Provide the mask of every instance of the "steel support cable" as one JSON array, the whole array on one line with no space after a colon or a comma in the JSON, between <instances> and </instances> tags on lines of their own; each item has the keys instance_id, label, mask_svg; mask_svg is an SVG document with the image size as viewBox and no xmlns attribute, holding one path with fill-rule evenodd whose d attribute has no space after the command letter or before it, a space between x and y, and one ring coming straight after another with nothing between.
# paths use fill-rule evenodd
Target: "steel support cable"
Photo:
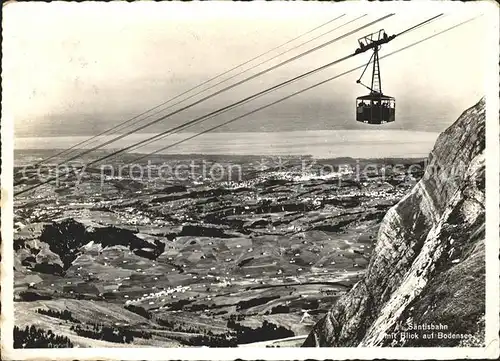
<instances>
[{"instance_id":1,"label":"steel support cable","mask_svg":"<svg viewBox=\"0 0 500 361\"><path fill-rule=\"evenodd\" d=\"M401 35L412 31L424 25L427 25L432 22L436 20L440 17L444 15L444 13L441 13L416 25L409 28L397 34L396 33L396 37Z\"/></svg>"},{"instance_id":2,"label":"steel support cable","mask_svg":"<svg viewBox=\"0 0 500 361\"><path fill-rule=\"evenodd\" d=\"M354 53L326 64L281 83L250 96L205 115L192 120L179 126L155 135L143 141L136 143L136 145L130 146L130 149L126 149L126 151L139 149L144 146L155 142L172 133L174 133L201 122L213 118L229 111L244 104L254 100L304 78L326 69L330 67L355 56Z\"/></svg>"},{"instance_id":3,"label":"steel support cable","mask_svg":"<svg viewBox=\"0 0 500 361\"><path fill-rule=\"evenodd\" d=\"M338 29L356 21L367 15L367 13L354 19L340 25L311 39L292 48L282 52L266 60L256 64L251 67L241 71L237 73L195 93L163 109L158 110L155 112L150 114L143 118L126 125L122 130L128 128L137 124L138 123L172 108L192 98L216 87L217 86L235 78L236 77L256 68L283 55L287 53L303 46ZM99 139L96 139L87 144L87 145L95 143Z\"/></svg>"},{"instance_id":4,"label":"steel support cable","mask_svg":"<svg viewBox=\"0 0 500 361\"><path fill-rule=\"evenodd\" d=\"M444 14L442 13L435 16L413 26L397 34L396 37L403 34L421 27L427 25L436 20ZM147 140L144 144L132 149L134 150L139 149L145 146L164 138L167 134L160 135L156 137L160 139L153 139ZM205 121L223 113L231 109L227 109L218 114L212 115L207 115L203 121ZM366 66L360 78L361 79L369 65L375 54L372 54L369 61ZM250 99L253 100L265 94L258 94L254 99ZM361 83L360 84L370 90L372 89ZM188 128L192 126L192 124L187 125ZM180 130L175 131L171 131L175 133ZM251 101L248 100L244 102ZM199 117L198 120L201 121ZM172 132L168 132L169 134Z\"/></svg>"},{"instance_id":5,"label":"steel support cable","mask_svg":"<svg viewBox=\"0 0 500 361\"><path fill-rule=\"evenodd\" d=\"M435 16L415 25L393 36L395 38L401 35L415 30L421 27L429 24L435 21L439 18L446 15L442 13ZM361 80L372 61L372 60L375 61L375 51L371 56L362 73L358 80L356 82L372 92L374 92L372 88L362 83Z\"/></svg>"},{"instance_id":6,"label":"steel support cable","mask_svg":"<svg viewBox=\"0 0 500 361\"><path fill-rule=\"evenodd\" d=\"M372 53L372 54L362 73L357 82L360 83L361 78L363 77L374 56L375 53Z\"/></svg>"},{"instance_id":7,"label":"steel support cable","mask_svg":"<svg viewBox=\"0 0 500 361\"><path fill-rule=\"evenodd\" d=\"M266 108L279 103L292 97L319 86L339 77L360 69L366 65L362 65L345 72L297 92L279 100L254 110L250 112L226 122L199 133L174 144L160 149L137 159L143 159L143 158L169 148L170 147L184 142L228 124ZM407 46L380 57L382 59L388 56L390 56L414 46L458 27L476 19L477 18L472 18L432 35L419 41L413 43ZM126 150L146 141L142 141L131 146L100 158L85 165L87 167L109 158ZM43 182L15 193L15 195L24 193L57 179L57 177L53 177ZM344 58L348 58L358 54L352 54Z\"/></svg>"},{"instance_id":8,"label":"steel support cable","mask_svg":"<svg viewBox=\"0 0 500 361\"><path fill-rule=\"evenodd\" d=\"M175 129L177 130L168 131L163 134L159 134L146 140L143 144L137 147L131 149L135 150L164 138L166 136L171 133L177 133L180 129ZM434 21L444 14L441 13L411 27L409 30L414 30L418 28L428 24ZM224 109L218 114L213 115L212 113L205 116L197 119L193 121L205 121L223 113L231 109ZM254 98L250 99L247 98L244 102L237 104L239 105L255 99L265 94L266 93L257 93ZM363 72L363 75L374 56L373 53L370 59ZM407 33L408 28L407 30L400 32L396 37L402 34ZM324 66L325 67L329 67L335 64L331 63ZM190 123L185 126L190 128L193 124L189 122ZM370 88L365 86L364 84L360 83L362 85L371 90ZM324 69L318 68L318 71ZM157 137L159 139L153 139Z\"/></svg>"},{"instance_id":9,"label":"steel support cable","mask_svg":"<svg viewBox=\"0 0 500 361\"><path fill-rule=\"evenodd\" d=\"M340 28L358 20L367 15L368 14L364 14L337 27L319 35L312 39L308 41L298 45L267 60L266 61L251 67L224 80L215 84L210 87L203 90L203 92L231 79L257 67L282 55L290 51L292 51L329 33ZM180 102L182 102L191 98L201 93L199 92ZM152 143L150 142L144 145ZM177 103L173 105L180 104Z\"/></svg>"},{"instance_id":10,"label":"steel support cable","mask_svg":"<svg viewBox=\"0 0 500 361\"><path fill-rule=\"evenodd\" d=\"M223 76L243 66L291 43L325 26L345 16L345 14L343 14L322 24L282 44L256 56L219 74L187 90L160 104L124 121L115 126L89 138L74 145L69 148L48 157L38 162L35 166L37 166L63 154L73 150L82 145L110 132L117 130L121 127L134 121L150 112L151 112L185 95L190 92L195 90L218 78Z\"/></svg>"},{"instance_id":11,"label":"steel support cable","mask_svg":"<svg viewBox=\"0 0 500 361\"><path fill-rule=\"evenodd\" d=\"M218 125L198 133L194 135L149 153L134 159L131 163L133 163L148 157L148 156L153 155L190 140L229 124L267 108L273 106L300 94L325 84L331 81L348 74L363 68L365 65L356 67L337 75L291 94L278 100L255 109L249 112ZM478 18L479 17L475 17L462 22L425 38L410 44L380 57L382 59L391 56L415 46L454 29Z\"/></svg>"},{"instance_id":12,"label":"steel support cable","mask_svg":"<svg viewBox=\"0 0 500 361\"><path fill-rule=\"evenodd\" d=\"M48 160L52 159L67 152L100 136L118 128L126 123L130 122L182 96L183 95L204 85L211 81L255 60L312 32L344 16L345 14L342 15L316 27L301 35L288 41L281 45L257 56L202 83L155 107L136 116L114 127L96 135L65 150L49 157L35 164L35 167L40 165ZM318 38L327 34L332 31L355 21L365 16L366 14L318 36L304 43L282 53L268 60L269 61L287 52L295 49ZM218 85L262 64L261 63L212 86L201 91L167 108L168 109L174 106ZM124 137L120 137L88 150L78 155L56 165L59 166L67 162L77 158L101 147L123 138ZM444 14L440 14L434 17L403 31L396 35L397 36L416 29L435 20ZM14 183L14 185L22 184L22 181ZM146 117L146 119L151 116L159 113L157 112ZM320 50L317 48L311 49L311 51ZM323 47L329 44L324 44L319 47ZM285 64L277 64L281 66ZM393 13L388 16L394 15ZM130 133L124 136L132 134Z\"/></svg>"},{"instance_id":13,"label":"steel support cable","mask_svg":"<svg viewBox=\"0 0 500 361\"><path fill-rule=\"evenodd\" d=\"M442 13L435 16L415 25L395 35L394 38L395 38L403 34L410 32L419 28L425 25L427 25L436 20L444 15L443 13ZM370 88L361 83L360 83L361 77L362 78L375 55L373 52L372 55L367 63L365 68L362 73L357 82L369 89L371 90Z\"/></svg>"},{"instance_id":14,"label":"steel support cable","mask_svg":"<svg viewBox=\"0 0 500 361\"><path fill-rule=\"evenodd\" d=\"M74 160L95 150L119 140L137 131L154 124L166 118L176 114L221 93L246 82L297 59L334 42L343 37L339 37L322 44L315 48L309 50L283 62L239 82L223 89L183 108L168 114L139 128L118 136L99 145L86 150L82 150L79 154L66 159L56 164L55 167L59 167L67 162ZM366 15L366 14L347 22L316 37L282 53L268 60L262 62L253 67L246 70L235 75L236 76L265 63L277 57L295 49L331 32L358 20ZM233 78L233 76L200 91L166 108L151 114L142 119L137 120L137 122L142 121L150 117L173 107L220 84ZM63 151L49 157L37 163L32 167L40 166L43 162L56 157L89 141L89 139L79 143ZM188 92L186 92L154 108L126 121L129 122L136 119L140 116L149 112ZM356 30L358 31L365 27L382 20L382 18L376 20L371 23L367 24ZM24 183L24 178L13 184L16 186ZM309 31L309 33L327 24L327 22ZM108 132L108 130L91 138L96 138ZM329 21L330 23L344 16L345 14ZM289 43L296 39L306 35L306 33L287 42ZM227 73L239 67L236 67L226 72ZM268 53L277 49L275 48L267 52ZM243 65L252 61L250 60L242 64ZM119 125L111 129L118 129ZM130 124L125 127L129 127L135 124ZM220 75L211 79L216 79ZM95 143L95 139L94 141L89 144ZM208 82L208 81L200 85L200 86Z\"/></svg>"},{"instance_id":15,"label":"steel support cable","mask_svg":"<svg viewBox=\"0 0 500 361\"><path fill-rule=\"evenodd\" d=\"M68 158L56 165L57 166L63 165L65 163L76 159L91 152L124 138L136 132L144 129L165 119L201 103L211 98L244 83L276 69L320 49L355 33L363 29L394 15L395 14L389 14L384 16L346 33L336 38L306 51L260 72L235 83L192 103L154 120L126 133L119 135L113 139L109 140L98 146L86 150L78 155Z\"/></svg>"},{"instance_id":16,"label":"steel support cable","mask_svg":"<svg viewBox=\"0 0 500 361\"><path fill-rule=\"evenodd\" d=\"M336 64L346 60L355 56L357 54L353 53L317 68L269 88L236 102L214 111L206 115L202 116L180 125L141 141L135 143L131 145L113 152L97 159L86 164L85 168L125 152L152 140L156 140L173 132L178 131L190 125L193 125L207 118L214 117L256 98L285 86ZM54 177L47 180L20 191L16 195L29 191L57 179L57 177ZM67 162L74 159L70 158ZM65 174L71 173L71 171Z\"/></svg>"},{"instance_id":17,"label":"steel support cable","mask_svg":"<svg viewBox=\"0 0 500 361\"><path fill-rule=\"evenodd\" d=\"M183 129L188 126L196 124L208 118L220 115L232 109L283 87L306 77L314 74L355 56L357 54L353 53L307 72L254 94L238 101L218 109L207 114L194 119L175 127L150 137L148 139L139 141L131 145L104 156L97 160L91 162L87 165L91 165L103 160L108 159L116 155L133 149L147 142L155 141L167 135L179 130Z\"/></svg>"},{"instance_id":18,"label":"steel support cable","mask_svg":"<svg viewBox=\"0 0 500 361\"><path fill-rule=\"evenodd\" d=\"M118 136L100 145L86 150L77 155L64 160L55 166L58 167L100 148L124 138L136 132L152 125L180 112L198 104L215 96L262 75L309 54L361 30L394 15L394 13L384 16L368 23L336 38L306 51L271 67L249 77L229 86L177 110L172 112L142 126L133 130ZM24 180L20 180L14 184L16 186L22 184ZM39 162L35 167L40 164Z\"/></svg>"}]
</instances>

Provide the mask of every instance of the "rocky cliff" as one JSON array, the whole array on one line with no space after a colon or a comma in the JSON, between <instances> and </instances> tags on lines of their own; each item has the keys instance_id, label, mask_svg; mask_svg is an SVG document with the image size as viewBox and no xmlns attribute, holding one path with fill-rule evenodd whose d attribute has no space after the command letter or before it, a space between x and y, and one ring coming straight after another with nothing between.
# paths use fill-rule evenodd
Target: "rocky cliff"
<instances>
[{"instance_id":1,"label":"rocky cliff","mask_svg":"<svg viewBox=\"0 0 500 361\"><path fill-rule=\"evenodd\" d=\"M436 346L481 345L484 341L485 285L485 255L484 251L485 223L485 164L484 160L485 138L485 103L483 98L474 106L466 110L455 123L440 135L430 155L424 177L399 203L390 209L382 221L374 251L364 278L334 304L325 317L316 324L304 343L303 347L396 346ZM437 333L419 328L440 327L445 337L438 337Z\"/></svg>"}]
</instances>

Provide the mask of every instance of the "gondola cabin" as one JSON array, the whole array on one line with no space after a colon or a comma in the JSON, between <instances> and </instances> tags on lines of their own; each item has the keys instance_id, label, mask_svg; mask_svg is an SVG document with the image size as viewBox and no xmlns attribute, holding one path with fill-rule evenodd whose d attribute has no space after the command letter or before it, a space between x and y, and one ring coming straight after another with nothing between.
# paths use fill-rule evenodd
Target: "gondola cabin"
<instances>
[{"instance_id":1,"label":"gondola cabin","mask_svg":"<svg viewBox=\"0 0 500 361\"><path fill-rule=\"evenodd\" d=\"M383 94L382 90L379 57L378 52L382 44L386 43L394 38L396 35L388 36L383 29L379 31L368 35L358 40L359 48L354 52L357 54L364 52L370 49L374 51L369 61L366 65L361 76L356 82L362 85L371 91L368 95L358 97L356 100L356 121L370 124L383 124L395 121L395 98ZM372 65L371 86L365 85L360 81L371 63Z\"/></svg>"},{"instance_id":2,"label":"gondola cabin","mask_svg":"<svg viewBox=\"0 0 500 361\"><path fill-rule=\"evenodd\" d=\"M361 96L356 99L356 121L371 124L383 124L395 121L395 98L386 95L378 94L368 94L370 95Z\"/></svg>"}]
</instances>

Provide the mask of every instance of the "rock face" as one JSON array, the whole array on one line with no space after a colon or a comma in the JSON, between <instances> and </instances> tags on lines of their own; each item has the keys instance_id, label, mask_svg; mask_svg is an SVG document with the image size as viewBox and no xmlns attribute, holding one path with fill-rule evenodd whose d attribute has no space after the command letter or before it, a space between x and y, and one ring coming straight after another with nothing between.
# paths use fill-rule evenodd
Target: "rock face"
<instances>
[{"instance_id":1,"label":"rock face","mask_svg":"<svg viewBox=\"0 0 500 361\"><path fill-rule=\"evenodd\" d=\"M484 160L485 138L485 103L483 98L474 106L464 112L455 123L440 135L430 156L424 176L408 195L388 211L381 224L376 245L365 276L346 294L338 300L325 316L315 326L304 343L303 347L408 346L455 346L482 345L484 340L485 284L484 238L485 234L485 164ZM443 339L422 339L422 331L416 332L418 339L401 339L401 333L408 330L411 325L430 325L442 324L447 328L441 332L465 336Z\"/></svg>"}]
</instances>

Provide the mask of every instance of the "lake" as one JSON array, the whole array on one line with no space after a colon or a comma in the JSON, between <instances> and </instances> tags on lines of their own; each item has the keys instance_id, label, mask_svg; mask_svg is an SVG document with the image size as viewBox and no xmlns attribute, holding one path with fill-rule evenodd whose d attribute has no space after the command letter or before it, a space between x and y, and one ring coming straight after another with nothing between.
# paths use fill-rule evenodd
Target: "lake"
<instances>
[{"instance_id":1,"label":"lake","mask_svg":"<svg viewBox=\"0 0 500 361\"><path fill-rule=\"evenodd\" d=\"M329 158L342 157L365 158L396 157L426 157L432 149L439 133L431 132L396 130L372 129L374 130L349 130L266 132L214 133L208 133L174 146L159 153L162 154L209 154L262 155L310 155L316 158ZM27 137L15 139L15 150L32 149L66 149L89 138L85 136L67 136L65 137ZM130 151L136 153L148 153L190 137L196 133L180 133L171 135L159 141ZM107 146L103 149L116 149L123 148L154 135L143 133L129 136ZM80 147L87 149L112 138L105 136L94 140L93 143Z\"/></svg>"}]
</instances>

